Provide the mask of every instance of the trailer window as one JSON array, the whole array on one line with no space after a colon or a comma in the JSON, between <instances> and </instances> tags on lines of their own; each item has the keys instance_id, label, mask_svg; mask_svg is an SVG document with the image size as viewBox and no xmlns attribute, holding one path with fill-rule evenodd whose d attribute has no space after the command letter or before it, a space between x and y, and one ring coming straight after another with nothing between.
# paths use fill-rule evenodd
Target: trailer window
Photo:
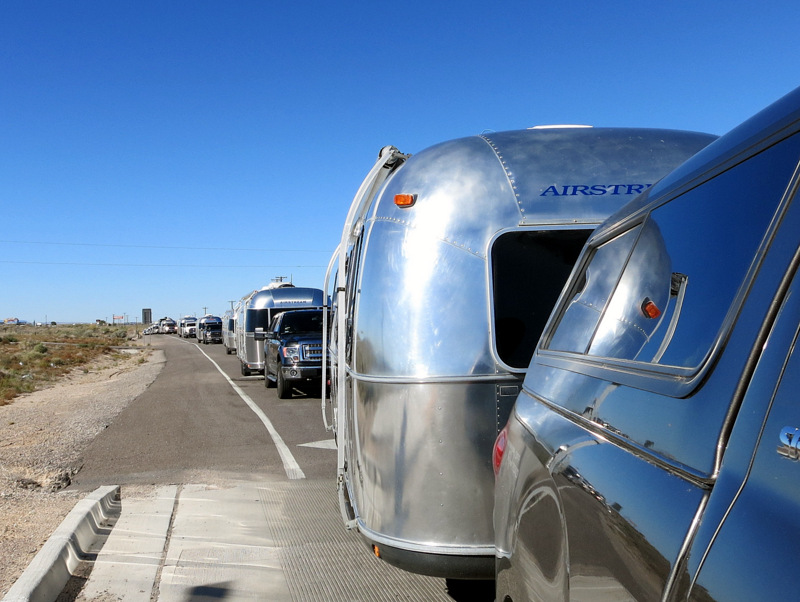
<instances>
[{"instance_id":1,"label":"trailer window","mask_svg":"<svg viewBox=\"0 0 800 602\"><path fill-rule=\"evenodd\" d=\"M516 231L503 234L495 240L491 250L494 346L499 359L510 368L523 371L528 365L541 333L581 251L592 230L588 229L549 230L536 230Z\"/></svg>"},{"instance_id":2,"label":"trailer window","mask_svg":"<svg viewBox=\"0 0 800 602\"><path fill-rule=\"evenodd\" d=\"M268 330L269 326L270 317L268 309L247 309L245 317L245 332L253 332L257 328L263 328L264 330Z\"/></svg>"}]
</instances>

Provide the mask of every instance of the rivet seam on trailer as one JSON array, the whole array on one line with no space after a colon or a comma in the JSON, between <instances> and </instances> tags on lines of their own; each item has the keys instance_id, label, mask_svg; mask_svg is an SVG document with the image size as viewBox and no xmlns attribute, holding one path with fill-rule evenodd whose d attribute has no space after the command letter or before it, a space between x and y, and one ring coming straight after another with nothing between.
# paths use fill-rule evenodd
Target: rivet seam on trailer
<instances>
[{"instance_id":1,"label":"rivet seam on trailer","mask_svg":"<svg viewBox=\"0 0 800 602\"><path fill-rule=\"evenodd\" d=\"M502 154L496 144L487 136L481 135L479 137L485 140L495 153L502 166L511 187L520 212L524 216L525 211L524 208L520 202L520 196L514 175L508 167L506 162Z\"/></svg>"}]
</instances>

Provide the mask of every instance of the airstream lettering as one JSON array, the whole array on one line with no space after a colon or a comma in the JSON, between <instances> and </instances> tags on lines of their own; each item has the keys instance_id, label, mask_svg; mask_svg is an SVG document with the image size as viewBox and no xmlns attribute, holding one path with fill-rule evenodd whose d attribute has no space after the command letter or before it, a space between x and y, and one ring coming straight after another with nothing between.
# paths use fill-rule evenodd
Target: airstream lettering
<instances>
[{"instance_id":1,"label":"airstream lettering","mask_svg":"<svg viewBox=\"0 0 800 602\"><path fill-rule=\"evenodd\" d=\"M273 282L260 290L256 290L242 298L238 306L238 313L234 322L236 352L241 364L241 373L246 376L254 372L264 373L264 356L263 333L267 331L274 316L289 309L322 308L325 302L322 290L313 288L297 287L289 283L281 282ZM258 330L261 339L255 338Z\"/></svg>"},{"instance_id":2,"label":"airstream lettering","mask_svg":"<svg viewBox=\"0 0 800 602\"><path fill-rule=\"evenodd\" d=\"M588 237L597 225L647 184L606 184L610 182L653 182L715 139L707 134L659 130L592 128L562 128L501 132L444 142L410 157L386 146L351 203L338 248L329 265L324 290L334 290L332 328L323 332L330 356L331 408L323 401L323 419L337 435L339 500L346 525L359 530L378 557L410 571L453 579L476 579L494 577L492 445L499 430L505 424L542 328ZM557 185L553 182L583 182L587 188ZM553 185L558 195L541 195ZM592 190L607 190L605 195L585 194Z\"/></svg>"},{"instance_id":3,"label":"airstream lettering","mask_svg":"<svg viewBox=\"0 0 800 602\"><path fill-rule=\"evenodd\" d=\"M568 185L559 187L555 185L550 185L542 192L540 196L576 196L579 194L590 196L615 195L635 195L641 193L653 184L615 184L603 185L595 184L593 185Z\"/></svg>"}]
</instances>

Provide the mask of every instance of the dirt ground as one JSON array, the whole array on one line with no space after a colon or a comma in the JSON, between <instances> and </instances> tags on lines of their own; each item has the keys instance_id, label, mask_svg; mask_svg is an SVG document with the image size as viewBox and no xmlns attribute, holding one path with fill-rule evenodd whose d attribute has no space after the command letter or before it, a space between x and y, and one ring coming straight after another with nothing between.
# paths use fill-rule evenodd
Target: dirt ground
<instances>
[{"instance_id":1,"label":"dirt ground","mask_svg":"<svg viewBox=\"0 0 800 602\"><path fill-rule=\"evenodd\" d=\"M5 595L49 537L85 493L64 490L83 464L83 452L96 435L106 428L121 411L153 382L163 366L164 356L160 350L134 345L127 349L123 359L103 359L90 366L88 371L76 370L52 387L16 398L10 405L0 406L0 559L0 598Z\"/></svg>"}]
</instances>

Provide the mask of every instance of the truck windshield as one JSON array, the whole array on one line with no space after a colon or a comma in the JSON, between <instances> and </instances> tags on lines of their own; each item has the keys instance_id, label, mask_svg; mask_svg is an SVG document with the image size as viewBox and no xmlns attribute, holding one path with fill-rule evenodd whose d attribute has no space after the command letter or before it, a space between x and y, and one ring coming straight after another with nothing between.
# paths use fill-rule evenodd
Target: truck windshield
<instances>
[{"instance_id":1,"label":"truck windshield","mask_svg":"<svg viewBox=\"0 0 800 602\"><path fill-rule=\"evenodd\" d=\"M286 314L283 319L281 330L285 333L312 332L322 333L322 311L317 312L307 312Z\"/></svg>"}]
</instances>

